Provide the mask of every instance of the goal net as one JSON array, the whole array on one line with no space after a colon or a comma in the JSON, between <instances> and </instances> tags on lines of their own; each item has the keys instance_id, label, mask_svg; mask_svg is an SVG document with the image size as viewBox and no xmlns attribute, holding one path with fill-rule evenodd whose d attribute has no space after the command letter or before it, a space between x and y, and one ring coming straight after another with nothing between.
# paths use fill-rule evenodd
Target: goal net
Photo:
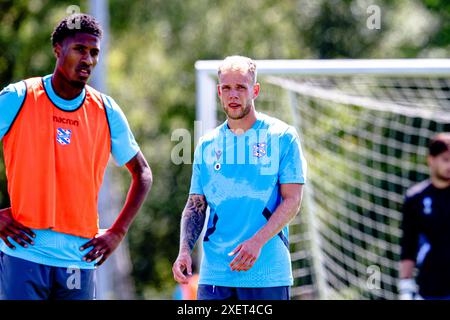
<instances>
[{"instance_id":1,"label":"goal net","mask_svg":"<svg viewBox=\"0 0 450 320\"><path fill-rule=\"evenodd\" d=\"M308 180L300 213L290 226L290 242L295 283L292 292L292 299L397 299L397 294L401 210L404 195L407 188L429 176L426 161L428 139L437 132L450 131L450 60L364 60L256 61L262 90L256 102L256 109L279 118L297 128L308 164ZM225 118L219 108L211 112L211 104L218 105L214 87L217 61L202 61L197 63L197 115L207 130Z\"/></svg>"}]
</instances>

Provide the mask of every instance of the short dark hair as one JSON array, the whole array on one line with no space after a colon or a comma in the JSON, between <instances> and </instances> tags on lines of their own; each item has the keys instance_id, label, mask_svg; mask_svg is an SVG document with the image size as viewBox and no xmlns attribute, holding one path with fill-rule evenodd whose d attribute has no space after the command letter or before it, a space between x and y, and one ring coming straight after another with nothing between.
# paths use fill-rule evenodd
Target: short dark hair
<instances>
[{"instance_id":1,"label":"short dark hair","mask_svg":"<svg viewBox=\"0 0 450 320\"><path fill-rule=\"evenodd\" d=\"M429 147L429 155L434 156L438 156L438 155L447 151L450 151L450 133L440 133L436 135L430 140Z\"/></svg>"},{"instance_id":2,"label":"short dark hair","mask_svg":"<svg viewBox=\"0 0 450 320\"><path fill-rule=\"evenodd\" d=\"M102 37L102 29L100 25L96 19L92 16L87 14L77 13L78 14L73 14L62 19L55 28L51 36L52 45L60 44L68 37L73 36L78 33L86 33L91 34L100 38Z\"/></svg>"}]
</instances>

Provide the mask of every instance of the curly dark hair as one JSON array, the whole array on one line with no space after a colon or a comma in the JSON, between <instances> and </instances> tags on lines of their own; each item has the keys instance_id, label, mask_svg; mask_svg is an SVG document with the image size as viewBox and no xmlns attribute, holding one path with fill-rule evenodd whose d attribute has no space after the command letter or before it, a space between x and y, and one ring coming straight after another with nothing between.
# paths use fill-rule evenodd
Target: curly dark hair
<instances>
[{"instance_id":1,"label":"curly dark hair","mask_svg":"<svg viewBox=\"0 0 450 320\"><path fill-rule=\"evenodd\" d=\"M78 33L86 33L91 34L100 38L102 37L102 29L100 25L96 19L92 16L87 14L77 13L63 18L55 28L51 36L52 45L61 44L65 38L73 36Z\"/></svg>"}]
</instances>

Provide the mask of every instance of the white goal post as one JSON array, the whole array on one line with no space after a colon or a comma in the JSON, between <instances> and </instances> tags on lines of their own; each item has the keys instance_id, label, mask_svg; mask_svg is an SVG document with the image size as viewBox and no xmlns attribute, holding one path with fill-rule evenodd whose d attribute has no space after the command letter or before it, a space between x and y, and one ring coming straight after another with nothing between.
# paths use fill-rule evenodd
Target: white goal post
<instances>
[{"instance_id":1,"label":"white goal post","mask_svg":"<svg viewBox=\"0 0 450 320\"><path fill-rule=\"evenodd\" d=\"M405 76L438 75L448 76L450 73L450 59L333 59L331 60L255 60L257 68L258 75L290 75L288 74L309 76L316 75L355 75L366 74L387 76L392 75ZM195 63L196 77L196 120L201 121L204 130L213 129L217 124L217 110L212 108L216 103L217 70L221 60L200 60Z\"/></svg>"},{"instance_id":2,"label":"white goal post","mask_svg":"<svg viewBox=\"0 0 450 320\"><path fill-rule=\"evenodd\" d=\"M257 111L261 105L269 106L271 115L278 116L298 129L309 165L311 161L301 214L292 225L291 242L295 283L292 291L294 299L310 298L329 299L393 299L397 297L395 272L399 251L399 221L401 217L399 210L404 192L415 180L426 176L428 170L421 160L426 154L425 142L435 132L450 128L450 59L338 59L334 60L256 60L258 80L262 85L261 93L256 102ZM205 132L217 126L221 115L217 97L217 69L221 61L215 60L196 61L196 120L201 122L201 130L197 132L196 140ZM323 183L319 180L329 173L330 177ZM336 168L327 173L327 163Z\"/></svg>"}]
</instances>

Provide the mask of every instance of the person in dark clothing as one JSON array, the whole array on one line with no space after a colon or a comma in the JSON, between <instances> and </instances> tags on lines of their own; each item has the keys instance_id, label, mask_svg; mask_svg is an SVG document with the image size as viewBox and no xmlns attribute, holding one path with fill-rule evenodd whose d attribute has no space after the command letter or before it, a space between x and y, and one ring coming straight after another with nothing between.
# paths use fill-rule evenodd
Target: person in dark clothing
<instances>
[{"instance_id":1,"label":"person in dark clothing","mask_svg":"<svg viewBox=\"0 0 450 320\"><path fill-rule=\"evenodd\" d=\"M433 137L429 145L429 153L427 160L430 171L430 178L412 187L407 191L403 208L403 216L402 227L403 235L401 241L401 257L399 274L400 278L398 286L400 299L450 299L450 158L450 133L441 133ZM415 277L416 267L418 272Z\"/></svg>"},{"instance_id":2,"label":"person in dark clothing","mask_svg":"<svg viewBox=\"0 0 450 320\"><path fill-rule=\"evenodd\" d=\"M30 78L9 85L0 91L0 139L2 143L10 207L0 209L0 300L95 300L95 269L106 261L123 240L151 188L152 172L133 135L123 112L112 97L99 92L87 84L90 76L99 59L102 29L94 17L86 14L74 14L61 20L55 28L51 38L56 62L53 74ZM125 166L132 176L127 198L112 225L103 233L98 227L98 195L111 154L118 166Z\"/></svg>"}]
</instances>

